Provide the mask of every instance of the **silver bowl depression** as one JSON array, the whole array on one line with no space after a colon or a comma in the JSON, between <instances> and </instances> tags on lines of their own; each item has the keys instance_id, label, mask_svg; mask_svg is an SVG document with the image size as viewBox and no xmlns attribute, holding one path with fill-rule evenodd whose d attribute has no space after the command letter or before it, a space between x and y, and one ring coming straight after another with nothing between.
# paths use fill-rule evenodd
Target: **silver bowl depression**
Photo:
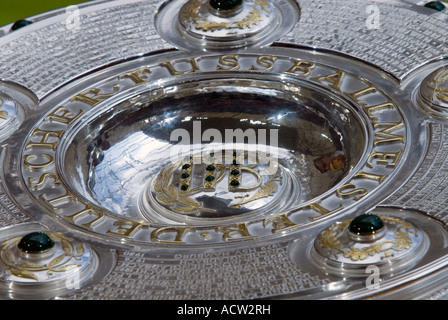
<instances>
[{"instance_id":1,"label":"silver bowl depression","mask_svg":"<svg viewBox=\"0 0 448 320\"><path fill-rule=\"evenodd\" d=\"M346 177L362 158L366 147L366 129L362 120L348 102L334 96L329 92L305 82L287 82L273 77L271 81L235 75L216 79L216 74L214 78L191 80L148 90L95 109L78 119L62 140L58 155L59 170L66 183L83 198L102 208L126 217L173 223L206 223L220 219L234 219L242 216L262 216L288 209L328 192ZM188 209L184 206L177 206L158 193L157 182L164 167L171 174L162 181L203 206L198 210ZM191 189L203 189L190 192L182 192L181 173L185 157L194 157L194 168L190 178ZM240 164L248 169L242 170L240 180L242 190L229 190L230 168L237 153ZM202 188L210 155L222 165L222 170L217 169L213 190ZM272 194L250 201L259 188L269 182L274 187Z\"/></svg>"}]
</instances>

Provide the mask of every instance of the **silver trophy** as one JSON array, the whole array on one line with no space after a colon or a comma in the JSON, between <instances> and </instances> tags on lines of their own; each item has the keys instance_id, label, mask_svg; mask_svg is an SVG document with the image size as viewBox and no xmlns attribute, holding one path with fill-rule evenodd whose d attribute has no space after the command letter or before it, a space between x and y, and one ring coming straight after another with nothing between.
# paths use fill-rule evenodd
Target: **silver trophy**
<instances>
[{"instance_id":1,"label":"silver trophy","mask_svg":"<svg viewBox=\"0 0 448 320\"><path fill-rule=\"evenodd\" d=\"M299 0L125 0L121 1L92 1L17 21L0 29L0 296L6 299L145 299L149 300L346 299L447 299L448 231L448 60L448 2Z\"/></svg>"}]
</instances>

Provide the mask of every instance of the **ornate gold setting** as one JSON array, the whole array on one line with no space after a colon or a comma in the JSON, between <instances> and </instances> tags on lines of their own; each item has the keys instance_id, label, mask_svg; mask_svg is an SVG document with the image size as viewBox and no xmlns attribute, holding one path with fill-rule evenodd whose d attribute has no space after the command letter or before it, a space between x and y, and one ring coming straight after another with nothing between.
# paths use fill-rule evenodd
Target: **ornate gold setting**
<instances>
[{"instance_id":1,"label":"ornate gold setting","mask_svg":"<svg viewBox=\"0 0 448 320\"><path fill-rule=\"evenodd\" d=\"M433 90L432 101L433 102L437 102L437 100L448 103L448 69L447 67L443 67L435 74L433 80L427 85Z\"/></svg>"},{"instance_id":2,"label":"ornate gold setting","mask_svg":"<svg viewBox=\"0 0 448 320\"><path fill-rule=\"evenodd\" d=\"M433 116L440 117L444 119L448 118L448 66L443 66L430 73L423 81L420 87L420 90L418 98L419 103L422 108Z\"/></svg>"},{"instance_id":3,"label":"ornate gold setting","mask_svg":"<svg viewBox=\"0 0 448 320\"><path fill-rule=\"evenodd\" d=\"M214 31L224 29L241 29L250 28L257 25L262 19L261 12L269 7L267 1L263 0L255 0L250 12L243 18L239 20L223 22L213 21L209 20L208 18L201 15L200 10L203 4L203 2L199 0L194 0L189 3L184 8L185 12L184 16L191 21L194 26L196 30L210 31Z\"/></svg>"},{"instance_id":4,"label":"ornate gold setting","mask_svg":"<svg viewBox=\"0 0 448 320\"><path fill-rule=\"evenodd\" d=\"M369 243L359 247L355 246L358 243L352 242L343 244L340 239L344 234L348 232L347 227L353 219L348 219L325 230L321 233L317 239L318 244L324 249L328 249L330 254L336 259L342 256L353 261L361 261L373 256L379 255L380 261L394 256L394 252L402 251L411 248L412 244L411 234L418 238L417 230L409 223L399 218L381 215L380 217L385 223L396 226L393 239L380 239L372 243Z\"/></svg>"},{"instance_id":5,"label":"ornate gold setting","mask_svg":"<svg viewBox=\"0 0 448 320\"><path fill-rule=\"evenodd\" d=\"M73 272L81 267L81 260L86 253L86 249L82 243L75 245L69 238L57 233L47 233L58 245L60 250L54 250L51 256L44 255L42 258L37 260L34 256L32 260L18 253L17 246L22 237L18 236L5 240L0 243L0 261L4 266L5 272L17 277L30 280L41 281L43 273L46 277L50 277L56 273Z\"/></svg>"},{"instance_id":6,"label":"ornate gold setting","mask_svg":"<svg viewBox=\"0 0 448 320\"><path fill-rule=\"evenodd\" d=\"M0 96L0 118L6 120L7 118L7 112L3 110L1 110L3 107L4 102L2 98Z\"/></svg>"}]
</instances>

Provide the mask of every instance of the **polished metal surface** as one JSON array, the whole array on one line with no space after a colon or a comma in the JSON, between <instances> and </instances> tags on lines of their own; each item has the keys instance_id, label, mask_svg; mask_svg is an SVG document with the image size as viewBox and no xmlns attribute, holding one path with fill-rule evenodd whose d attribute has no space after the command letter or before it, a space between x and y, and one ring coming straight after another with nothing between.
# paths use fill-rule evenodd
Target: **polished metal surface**
<instances>
[{"instance_id":1,"label":"polished metal surface","mask_svg":"<svg viewBox=\"0 0 448 320\"><path fill-rule=\"evenodd\" d=\"M448 65L447 58L448 9L415 1L365 1L251 0L221 2L201 0L94 1L28 18L29 24L17 29L11 25L0 28L0 164L0 297L7 299L217 299L445 299L448 256L447 165ZM25 252L19 244L26 241L31 250Z\"/></svg>"}]
</instances>

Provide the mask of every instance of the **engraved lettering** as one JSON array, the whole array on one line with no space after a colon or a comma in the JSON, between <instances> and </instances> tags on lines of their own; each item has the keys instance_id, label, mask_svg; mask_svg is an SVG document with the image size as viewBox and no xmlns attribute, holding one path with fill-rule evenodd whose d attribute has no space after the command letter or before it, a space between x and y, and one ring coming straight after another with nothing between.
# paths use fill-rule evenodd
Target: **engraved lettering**
<instances>
[{"instance_id":1,"label":"engraved lettering","mask_svg":"<svg viewBox=\"0 0 448 320\"><path fill-rule=\"evenodd\" d=\"M149 224L142 222L126 219L119 219L121 220L117 220L112 224L117 227L115 231L109 230L108 229L107 234L118 236L120 237L131 238L134 233L138 230L143 227L147 227L150 225Z\"/></svg>"},{"instance_id":2,"label":"engraved lettering","mask_svg":"<svg viewBox=\"0 0 448 320\"><path fill-rule=\"evenodd\" d=\"M33 190L33 191L42 189L42 188L48 180L52 181L51 187L53 187L61 183L59 179L59 176L55 173L43 173L39 178L35 178L31 177L28 180L28 184L31 190Z\"/></svg>"},{"instance_id":3,"label":"engraved lettering","mask_svg":"<svg viewBox=\"0 0 448 320\"><path fill-rule=\"evenodd\" d=\"M40 155L34 154L29 154L24 156L24 165L32 169L41 169L46 167L52 165L54 161L54 157L52 155L46 154L38 154Z\"/></svg>"},{"instance_id":4,"label":"engraved lettering","mask_svg":"<svg viewBox=\"0 0 448 320\"><path fill-rule=\"evenodd\" d=\"M85 208L69 216L65 216L65 218L70 220L74 222L77 219L86 216L94 215L96 218L87 223L83 224L82 225L87 228L92 229L92 225L104 219L105 215L105 213L101 210L94 208L92 204L89 203L85 205Z\"/></svg>"},{"instance_id":5,"label":"engraved lettering","mask_svg":"<svg viewBox=\"0 0 448 320\"><path fill-rule=\"evenodd\" d=\"M329 215L330 215L343 209L344 208L342 204L338 204L340 205L335 209L331 210L325 208L316 202L314 202L309 205L304 207L304 208L308 208L313 210L320 214L320 216L316 217L311 217L310 220L317 220Z\"/></svg>"},{"instance_id":6,"label":"engraved lettering","mask_svg":"<svg viewBox=\"0 0 448 320\"><path fill-rule=\"evenodd\" d=\"M372 112L380 110L386 108L396 108L394 107L396 106L389 101L388 102L379 104L378 105L368 106L363 107L366 112L371 120L376 120L379 118L372 114Z\"/></svg>"},{"instance_id":7,"label":"engraved lettering","mask_svg":"<svg viewBox=\"0 0 448 320\"><path fill-rule=\"evenodd\" d=\"M87 223L81 225L89 229L93 229L93 225L100 222L104 220L106 215L105 214L102 210L97 210L92 209L92 210L87 211L91 214L95 215L95 219L94 219Z\"/></svg>"},{"instance_id":8,"label":"engraved lettering","mask_svg":"<svg viewBox=\"0 0 448 320\"><path fill-rule=\"evenodd\" d=\"M330 83L329 86L338 90L339 91L341 91L340 87L341 81L344 75L344 74L342 71L338 70L333 74L332 74L324 76L312 78L310 79L313 80L321 82L328 82Z\"/></svg>"},{"instance_id":9,"label":"engraved lettering","mask_svg":"<svg viewBox=\"0 0 448 320\"><path fill-rule=\"evenodd\" d=\"M353 199L357 201L362 198L368 194L368 190L364 188L360 188L356 189L355 188L357 187L350 183L344 185L337 189L336 193L338 197L345 198L353 196L354 196ZM344 191L347 189L351 191ZM351 189L355 189L354 190L350 190Z\"/></svg>"},{"instance_id":10,"label":"engraved lettering","mask_svg":"<svg viewBox=\"0 0 448 320\"><path fill-rule=\"evenodd\" d=\"M32 133L31 137L37 136L41 136L41 139L38 141L29 141L25 147L25 149L28 149L32 147L48 147L54 150L59 142L61 135L65 132L63 131L49 131L45 130L35 129ZM57 141L49 142L50 138L50 137L57 138Z\"/></svg>"},{"instance_id":11,"label":"engraved lettering","mask_svg":"<svg viewBox=\"0 0 448 320\"><path fill-rule=\"evenodd\" d=\"M110 93L101 93L100 94L101 90L97 88L92 88L82 92L76 95L72 98L72 101L80 101L89 105L93 107L105 100L118 93L119 85L120 84L115 84L114 87L114 92Z\"/></svg>"},{"instance_id":12,"label":"engraved lettering","mask_svg":"<svg viewBox=\"0 0 448 320\"><path fill-rule=\"evenodd\" d=\"M358 103L363 104L367 104L367 102L358 99L358 97L366 95L375 91L376 91L376 89L371 83L370 86L367 87L363 89L359 90L355 92L349 93L345 93L349 96L357 101Z\"/></svg>"},{"instance_id":13,"label":"engraved lettering","mask_svg":"<svg viewBox=\"0 0 448 320\"><path fill-rule=\"evenodd\" d=\"M274 233L286 230L295 227L299 226L293 222L287 217L287 213L282 213L278 215L273 217L268 218L263 221L264 225L268 222L272 222L273 227L272 232L273 233Z\"/></svg>"},{"instance_id":14,"label":"engraved lettering","mask_svg":"<svg viewBox=\"0 0 448 320\"><path fill-rule=\"evenodd\" d=\"M181 75L198 71L200 71L198 64L199 57L195 57L197 58L193 58L187 59L187 61L191 66L191 68L187 70L181 71L183 70L177 70L174 66L172 62L166 62L159 64L162 66L166 68L167 68L171 75Z\"/></svg>"},{"instance_id":15,"label":"engraved lettering","mask_svg":"<svg viewBox=\"0 0 448 320\"><path fill-rule=\"evenodd\" d=\"M238 69L239 65L238 60L238 55L224 55L220 57L219 60L220 65L218 65L216 69L219 70L234 70Z\"/></svg>"},{"instance_id":16,"label":"engraved lettering","mask_svg":"<svg viewBox=\"0 0 448 320\"><path fill-rule=\"evenodd\" d=\"M379 175L371 173L368 173L361 171L354 175L354 179L359 178L364 179L368 179L380 182L384 180L387 176L388 175Z\"/></svg>"},{"instance_id":17,"label":"engraved lettering","mask_svg":"<svg viewBox=\"0 0 448 320\"><path fill-rule=\"evenodd\" d=\"M153 230L150 235L151 240L156 242L163 243L179 244L183 243L182 239L186 231L192 229L191 227L187 227L176 226L172 227L164 227ZM161 239L161 236L165 234L169 234L174 232L175 236L174 240L167 240Z\"/></svg>"},{"instance_id":18,"label":"engraved lettering","mask_svg":"<svg viewBox=\"0 0 448 320\"><path fill-rule=\"evenodd\" d=\"M375 133L375 135L374 144L377 145L381 143L399 142L404 143L405 141L404 136L393 134L389 132L392 131L399 129L403 127L403 123L401 120L400 122L392 123L379 123L373 122L374 128L376 129L380 127L386 127L386 128Z\"/></svg>"},{"instance_id":19,"label":"engraved lettering","mask_svg":"<svg viewBox=\"0 0 448 320\"><path fill-rule=\"evenodd\" d=\"M62 204L64 204L71 201L73 202L77 202L77 197L70 192L71 191L65 190L67 192L63 195L52 199L46 199L44 194L39 195L39 199L45 202L50 205L54 208L56 209L56 207Z\"/></svg>"},{"instance_id":20,"label":"engraved lettering","mask_svg":"<svg viewBox=\"0 0 448 320\"><path fill-rule=\"evenodd\" d=\"M68 125L69 125L80 116L83 112L83 110L81 110L76 114L75 114L63 106L61 106L48 115L47 119L51 120L52 121L62 123Z\"/></svg>"},{"instance_id":21,"label":"engraved lettering","mask_svg":"<svg viewBox=\"0 0 448 320\"><path fill-rule=\"evenodd\" d=\"M149 81L147 77L151 72L149 68L145 67L146 68L143 68L121 75L120 78L128 78L132 80L135 84L135 86L145 83Z\"/></svg>"},{"instance_id":22,"label":"engraved lettering","mask_svg":"<svg viewBox=\"0 0 448 320\"><path fill-rule=\"evenodd\" d=\"M225 241L242 239L243 238L251 238L256 237L250 234L245 223L239 223L234 226L228 227L217 227L216 230L218 232L223 232L223 234L222 239Z\"/></svg>"},{"instance_id":23,"label":"engraved lettering","mask_svg":"<svg viewBox=\"0 0 448 320\"><path fill-rule=\"evenodd\" d=\"M397 163L403 152L402 151L398 152L381 152L373 151L370 155L366 162L367 166L371 168L373 167L372 160L376 159L377 164L385 165L386 167L391 168L395 167Z\"/></svg>"},{"instance_id":24,"label":"engraved lettering","mask_svg":"<svg viewBox=\"0 0 448 320\"><path fill-rule=\"evenodd\" d=\"M286 72L297 74L297 72L300 72L302 75L307 76L311 73L312 70L315 66L315 64L311 62L303 61L299 60L295 60L294 63L294 65Z\"/></svg>"},{"instance_id":25,"label":"engraved lettering","mask_svg":"<svg viewBox=\"0 0 448 320\"><path fill-rule=\"evenodd\" d=\"M259 68L255 66L251 66L250 70L259 70L268 71L272 69L274 65L274 63L277 59L277 57L273 56L268 56L262 55L264 56L259 56L257 59L257 65L263 67L262 69ZM290 71L292 69L291 67Z\"/></svg>"}]
</instances>

